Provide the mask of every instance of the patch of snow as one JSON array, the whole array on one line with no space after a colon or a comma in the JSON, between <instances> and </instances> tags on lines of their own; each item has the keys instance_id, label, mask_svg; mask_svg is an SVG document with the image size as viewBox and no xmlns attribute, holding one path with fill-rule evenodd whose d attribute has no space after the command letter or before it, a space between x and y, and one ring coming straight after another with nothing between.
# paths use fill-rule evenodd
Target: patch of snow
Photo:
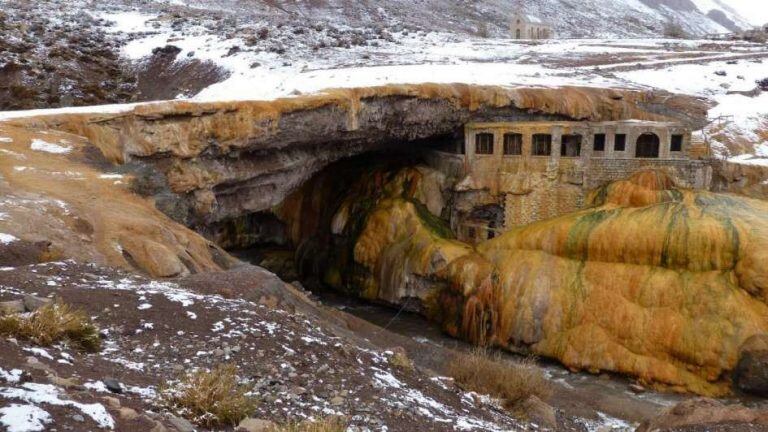
<instances>
[{"instance_id":1,"label":"patch of snow","mask_svg":"<svg viewBox=\"0 0 768 432\"><path fill-rule=\"evenodd\" d=\"M37 151L41 151L54 154L64 154L69 153L72 149L71 147L50 143L46 141L39 139L33 139L30 146L31 149Z\"/></svg>"},{"instance_id":2,"label":"patch of snow","mask_svg":"<svg viewBox=\"0 0 768 432\"><path fill-rule=\"evenodd\" d=\"M91 381L84 383L82 386L90 390L102 393L111 393L107 388L105 384L101 381Z\"/></svg>"},{"instance_id":3,"label":"patch of snow","mask_svg":"<svg viewBox=\"0 0 768 432\"><path fill-rule=\"evenodd\" d=\"M24 347L23 350L27 352L29 352L37 356L51 360L54 360L54 357L45 350L46 349L34 347L30 348L28 347Z\"/></svg>"},{"instance_id":4,"label":"patch of snow","mask_svg":"<svg viewBox=\"0 0 768 432\"><path fill-rule=\"evenodd\" d=\"M20 239L12 235L4 233L0 233L0 244L9 244Z\"/></svg>"},{"instance_id":5,"label":"patch of snow","mask_svg":"<svg viewBox=\"0 0 768 432\"><path fill-rule=\"evenodd\" d=\"M13 139L8 137L0 137L0 143L12 143L13 141Z\"/></svg>"},{"instance_id":6,"label":"patch of snow","mask_svg":"<svg viewBox=\"0 0 768 432\"><path fill-rule=\"evenodd\" d=\"M124 176L120 174L102 174L98 176L100 177L98 178L105 179L122 179Z\"/></svg>"},{"instance_id":7,"label":"patch of snow","mask_svg":"<svg viewBox=\"0 0 768 432\"><path fill-rule=\"evenodd\" d=\"M52 423L52 418L48 412L34 405L30 405L10 404L9 406L0 408L0 425L4 425L7 432L35 432L45 430L47 424Z\"/></svg>"},{"instance_id":8,"label":"patch of snow","mask_svg":"<svg viewBox=\"0 0 768 432\"><path fill-rule=\"evenodd\" d=\"M143 303L139 305L138 305L137 309L140 310L146 310L151 308L152 306L151 304L147 303Z\"/></svg>"},{"instance_id":9,"label":"patch of snow","mask_svg":"<svg viewBox=\"0 0 768 432\"><path fill-rule=\"evenodd\" d=\"M19 369L14 369L7 371L0 366L0 379L12 384L20 381L23 371Z\"/></svg>"},{"instance_id":10,"label":"patch of snow","mask_svg":"<svg viewBox=\"0 0 768 432\"><path fill-rule=\"evenodd\" d=\"M110 429L114 429L115 424L114 420L103 405L98 403L86 404L66 399L62 399L58 390L55 386L48 384L26 383L20 388L0 388L0 395L8 399L20 400L27 403L34 404L47 404L57 406L69 406L77 409L95 421L100 428Z\"/></svg>"},{"instance_id":11,"label":"patch of snow","mask_svg":"<svg viewBox=\"0 0 768 432\"><path fill-rule=\"evenodd\" d=\"M122 12L107 13L103 13L96 16L102 18L115 24L114 25L103 27L105 31L115 33L138 33L152 30L152 28L147 26L147 22L158 17L155 15L151 15L133 11L120 11Z\"/></svg>"}]
</instances>

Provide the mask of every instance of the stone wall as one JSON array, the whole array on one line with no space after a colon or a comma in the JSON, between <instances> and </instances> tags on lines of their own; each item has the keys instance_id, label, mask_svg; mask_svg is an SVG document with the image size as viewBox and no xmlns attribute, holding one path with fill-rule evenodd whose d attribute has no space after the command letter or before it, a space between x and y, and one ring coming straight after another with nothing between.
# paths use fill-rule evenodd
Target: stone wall
<instances>
[{"instance_id":1,"label":"stone wall","mask_svg":"<svg viewBox=\"0 0 768 432\"><path fill-rule=\"evenodd\" d=\"M610 182L623 179L636 172L645 169L662 169L668 172L680 187L701 190L709 190L712 185L712 162L704 160L672 160L650 159L596 159L590 159L588 168L585 173L584 189L593 189Z\"/></svg>"},{"instance_id":2,"label":"stone wall","mask_svg":"<svg viewBox=\"0 0 768 432\"><path fill-rule=\"evenodd\" d=\"M468 216L474 207L494 203L504 207L504 230L567 214L584 208L585 200L590 191L611 182L624 179L639 171L650 169L662 170L675 180L679 187L700 190L711 190L713 186L713 168L711 160L665 159L649 159L633 158L623 159L599 157L577 158L562 157L554 151L551 157L502 157L498 155L476 155L471 159L465 155L436 151L427 151L425 159L430 166L452 179L454 197L450 214L452 226L460 239L470 242L478 242L489 237L490 231Z\"/></svg>"}]
</instances>

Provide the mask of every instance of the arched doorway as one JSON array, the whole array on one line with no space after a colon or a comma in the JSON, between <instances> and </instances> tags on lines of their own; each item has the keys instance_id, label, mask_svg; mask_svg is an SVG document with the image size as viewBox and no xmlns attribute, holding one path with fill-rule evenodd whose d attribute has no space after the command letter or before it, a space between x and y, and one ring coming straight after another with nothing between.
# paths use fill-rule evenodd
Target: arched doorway
<instances>
[{"instance_id":1,"label":"arched doorway","mask_svg":"<svg viewBox=\"0 0 768 432\"><path fill-rule=\"evenodd\" d=\"M521 31L522 30L518 29L516 31L516 39L521 39Z\"/></svg>"},{"instance_id":2,"label":"arched doorway","mask_svg":"<svg viewBox=\"0 0 768 432\"><path fill-rule=\"evenodd\" d=\"M659 137L653 133L644 133L638 137L636 144L636 157L641 158L659 158L660 141Z\"/></svg>"}]
</instances>

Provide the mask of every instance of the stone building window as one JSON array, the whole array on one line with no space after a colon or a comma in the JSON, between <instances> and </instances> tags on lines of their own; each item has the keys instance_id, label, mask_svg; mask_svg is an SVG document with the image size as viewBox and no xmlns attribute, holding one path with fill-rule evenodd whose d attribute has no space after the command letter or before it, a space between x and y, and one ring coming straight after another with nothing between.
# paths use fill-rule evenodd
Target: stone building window
<instances>
[{"instance_id":1,"label":"stone building window","mask_svg":"<svg viewBox=\"0 0 768 432\"><path fill-rule=\"evenodd\" d=\"M475 153L478 154L490 155L494 153L493 149L494 141L494 134L490 133L480 133L476 134L475 141L476 146Z\"/></svg>"},{"instance_id":2,"label":"stone building window","mask_svg":"<svg viewBox=\"0 0 768 432\"><path fill-rule=\"evenodd\" d=\"M548 134L534 134L532 138L532 154L535 156L551 156L552 135Z\"/></svg>"},{"instance_id":3,"label":"stone building window","mask_svg":"<svg viewBox=\"0 0 768 432\"><path fill-rule=\"evenodd\" d=\"M508 133L504 135L504 155L508 155L517 156L522 155L522 146L523 138L521 134L513 133Z\"/></svg>"},{"instance_id":4,"label":"stone building window","mask_svg":"<svg viewBox=\"0 0 768 432\"><path fill-rule=\"evenodd\" d=\"M561 156L564 157L579 157L581 152L582 136L580 135L562 135Z\"/></svg>"},{"instance_id":5,"label":"stone building window","mask_svg":"<svg viewBox=\"0 0 768 432\"><path fill-rule=\"evenodd\" d=\"M601 152L605 151L606 135L604 134L595 134L594 137L594 141L593 150L596 152Z\"/></svg>"},{"instance_id":6,"label":"stone building window","mask_svg":"<svg viewBox=\"0 0 768 432\"><path fill-rule=\"evenodd\" d=\"M615 137L614 151L621 152L625 151L626 149L626 134L616 134Z\"/></svg>"},{"instance_id":7,"label":"stone building window","mask_svg":"<svg viewBox=\"0 0 768 432\"><path fill-rule=\"evenodd\" d=\"M658 158L659 156L660 139L655 133L644 133L638 137L636 145L636 157L641 158Z\"/></svg>"},{"instance_id":8,"label":"stone building window","mask_svg":"<svg viewBox=\"0 0 768 432\"><path fill-rule=\"evenodd\" d=\"M683 143L683 135L679 135L675 134L677 135L672 135L671 140L671 142L670 151L675 152L680 152L682 151Z\"/></svg>"}]
</instances>

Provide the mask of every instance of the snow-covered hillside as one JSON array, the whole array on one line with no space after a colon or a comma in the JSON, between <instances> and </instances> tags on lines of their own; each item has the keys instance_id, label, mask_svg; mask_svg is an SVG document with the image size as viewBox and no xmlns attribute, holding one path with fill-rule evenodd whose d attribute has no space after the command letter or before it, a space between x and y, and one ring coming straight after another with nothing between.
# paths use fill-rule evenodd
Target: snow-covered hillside
<instances>
[{"instance_id":1,"label":"snow-covered hillside","mask_svg":"<svg viewBox=\"0 0 768 432\"><path fill-rule=\"evenodd\" d=\"M751 27L747 20L741 16L723 0L520 0L474 0L383 0L375 2L351 2L347 0L168 0L169 4L184 4L202 9L216 9L254 15L282 15L310 21L318 20L357 26L391 27L405 26L416 29L499 36L508 34L508 25L514 13L521 9L552 23L559 37L624 37L663 36L670 23L679 24L686 33L696 36L712 33L721 33Z\"/></svg>"}]
</instances>

